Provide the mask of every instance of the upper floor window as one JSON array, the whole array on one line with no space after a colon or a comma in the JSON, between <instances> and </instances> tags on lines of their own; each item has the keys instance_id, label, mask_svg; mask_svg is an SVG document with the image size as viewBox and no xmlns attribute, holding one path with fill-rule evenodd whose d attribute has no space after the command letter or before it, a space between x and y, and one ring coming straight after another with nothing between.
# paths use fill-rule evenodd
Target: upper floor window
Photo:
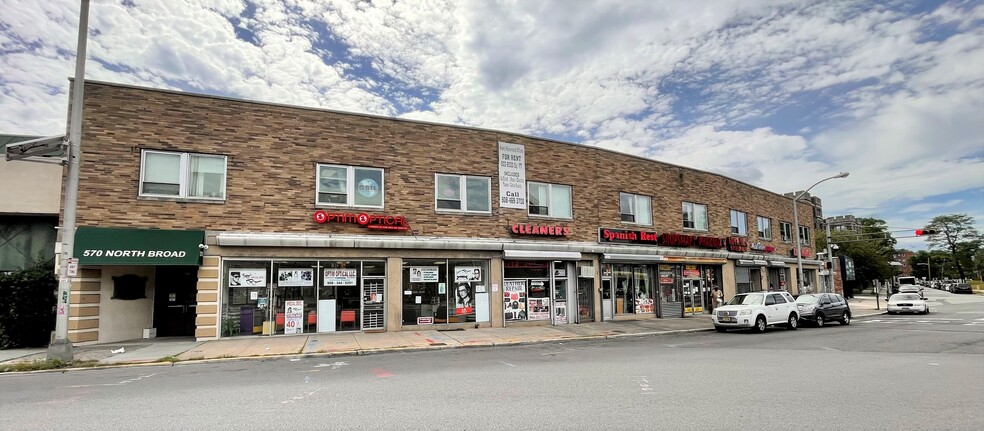
<instances>
[{"instance_id":1,"label":"upper floor window","mask_svg":"<svg viewBox=\"0 0 984 431\"><path fill-rule=\"evenodd\" d=\"M708 231L707 210L706 205L687 202L683 202L682 206L683 218L683 228Z\"/></svg>"},{"instance_id":2,"label":"upper floor window","mask_svg":"<svg viewBox=\"0 0 984 431\"><path fill-rule=\"evenodd\" d=\"M189 153L170 152L151 150L143 150L142 154L140 178L140 196L167 197L212 200L221 200L225 199L226 175L226 156Z\"/></svg>"},{"instance_id":3,"label":"upper floor window","mask_svg":"<svg viewBox=\"0 0 984 431\"><path fill-rule=\"evenodd\" d=\"M320 205L353 206L383 208L384 199L384 173L382 169L334 165L317 164L317 197L316 203Z\"/></svg>"},{"instance_id":4,"label":"upper floor window","mask_svg":"<svg viewBox=\"0 0 984 431\"><path fill-rule=\"evenodd\" d=\"M491 213L491 181L489 177L481 177L460 175L436 174L435 186L436 209L440 211L453 211L487 213Z\"/></svg>"},{"instance_id":5,"label":"upper floor window","mask_svg":"<svg viewBox=\"0 0 984 431\"><path fill-rule=\"evenodd\" d=\"M544 216L558 218L572 218L572 194L570 186L564 185L551 184L528 181L528 192L529 214L536 216Z\"/></svg>"},{"instance_id":6,"label":"upper floor window","mask_svg":"<svg viewBox=\"0 0 984 431\"><path fill-rule=\"evenodd\" d=\"M757 231L759 239L764 239L771 240L772 236L771 225L771 220L765 217L757 216Z\"/></svg>"},{"instance_id":7,"label":"upper floor window","mask_svg":"<svg viewBox=\"0 0 984 431\"><path fill-rule=\"evenodd\" d=\"M746 236L748 232L747 231L747 213L735 210L730 210L730 220L731 232L732 234Z\"/></svg>"},{"instance_id":8,"label":"upper floor window","mask_svg":"<svg viewBox=\"0 0 984 431\"><path fill-rule=\"evenodd\" d=\"M804 226L800 225L802 226L799 226L799 235L800 243L803 244L809 244L810 242L810 232L808 227Z\"/></svg>"},{"instance_id":9,"label":"upper floor window","mask_svg":"<svg viewBox=\"0 0 984 431\"><path fill-rule=\"evenodd\" d=\"M780 238L782 242L787 243L792 243L792 224L785 222L780 222Z\"/></svg>"},{"instance_id":10,"label":"upper floor window","mask_svg":"<svg viewBox=\"0 0 984 431\"><path fill-rule=\"evenodd\" d=\"M651 197L642 195L638 195L626 193L620 193L620 205L621 221L643 225L652 225L652 220Z\"/></svg>"}]
</instances>

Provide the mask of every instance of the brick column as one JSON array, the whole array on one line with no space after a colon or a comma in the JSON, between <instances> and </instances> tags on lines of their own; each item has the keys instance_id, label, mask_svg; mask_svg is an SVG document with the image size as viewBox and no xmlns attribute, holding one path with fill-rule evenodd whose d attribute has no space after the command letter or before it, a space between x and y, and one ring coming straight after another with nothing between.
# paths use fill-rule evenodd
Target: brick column
<instances>
[{"instance_id":1,"label":"brick column","mask_svg":"<svg viewBox=\"0 0 984 431\"><path fill-rule=\"evenodd\" d=\"M199 268L197 285L196 328L195 335L197 340L214 339L218 338L220 329L219 320L219 315L221 292L221 279L220 268L221 258L217 256L207 256L203 258L203 265Z\"/></svg>"},{"instance_id":2,"label":"brick column","mask_svg":"<svg viewBox=\"0 0 984 431\"><path fill-rule=\"evenodd\" d=\"M72 279L68 310L69 315L68 328L68 340L73 343L98 341L99 316L102 285L102 270L98 268L84 268L79 270L79 276Z\"/></svg>"}]
</instances>

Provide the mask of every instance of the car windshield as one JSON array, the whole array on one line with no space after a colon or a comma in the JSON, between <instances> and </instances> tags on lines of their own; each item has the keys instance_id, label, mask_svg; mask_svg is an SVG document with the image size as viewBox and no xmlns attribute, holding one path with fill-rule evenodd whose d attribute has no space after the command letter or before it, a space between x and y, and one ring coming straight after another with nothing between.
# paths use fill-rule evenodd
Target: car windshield
<instances>
[{"instance_id":1,"label":"car windshield","mask_svg":"<svg viewBox=\"0 0 984 431\"><path fill-rule=\"evenodd\" d=\"M919 300L921 299L918 295L914 294L901 294L897 295L893 295L889 300L893 302L902 301L908 301Z\"/></svg>"},{"instance_id":2,"label":"car windshield","mask_svg":"<svg viewBox=\"0 0 984 431\"><path fill-rule=\"evenodd\" d=\"M740 294L733 297L726 305L761 305L764 300L764 294Z\"/></svg>"},{"instance_id":3,"label":"car windshield","mask_svg":"<svg viewBox=\"0 0 984 431\"><path fill-rule=\"evenodd\" d=\"M818 302L818 298L816 296L810 295L801 295L803 296L799 296L796 300L797 303L806 304L815 304Z\"/></svg>"}]
</instances>

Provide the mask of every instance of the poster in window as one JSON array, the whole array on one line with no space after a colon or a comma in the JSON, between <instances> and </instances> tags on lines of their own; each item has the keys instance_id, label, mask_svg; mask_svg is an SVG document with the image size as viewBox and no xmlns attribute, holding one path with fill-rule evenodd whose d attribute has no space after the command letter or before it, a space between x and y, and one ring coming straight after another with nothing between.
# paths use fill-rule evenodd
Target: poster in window
<instances>
[{"instance_id":1,"label":"poster in window","mask_svg":"<svg viewBox=\"0 0 984 431\"><path fill-rule=\"evenodd\" d=\"M477 267L467 266L460 266L455 268L455 282L478 282L482 280L481 268Z\"/></svg>"},{"instance_id":2,"label":"poster in window","mask_svg":"<svg viewBox=\"0 0 984 431\"><path fill-rule=\"evenodd\" d=\"M563 324L568 323L567 316L567 310L566 301L562 302L559 301L555 303L554 310L554 323L559 324Z\"/></svg>"},{"instance_id":3,"label":"poster in window","mask_svg":"<svg viewBox=\"0 0 984 431\"><path fill-rule=\"evenodd\" d=\"M455 302L455 315L465 315L474 313L474 299L470 283L456 283L454 294Z\"/></svg>"},{"instance_id":4,"label":"poster in window","mask_svg":"<svg viewBox=\"0 0 984 431\"><path fill-rule=\"evenodd\" d=\"M526 320L526 303L525 292L516 292L515 295L510 295L508 292L504 294L504 316L505 320Z\"/></svg>"},{"instance_id":5,"label":"poster in window","mask_svg":"<svg viewBox=\"0 0 984 431\"><path fill-rule=\"evenodd\" d=\"M285 318L284 327L285 334L297 334L302 333L303 310L304 306L302 300L293 300L289 301L285 301Z\"/></svg>"},{"instance_id":6,"label":"poster in window","mask_svg":"<svg viewBox=\"0 0 984 431\"><path fill-rule=\"evenodd\" d=\"M266 269L246 269L234 268L229 270L229 287L266 287Z\"/></svg>"},{"instance_id":7,"label":"poster in window","mask_svg":"<svg viewBox=\"0 0 984 431\"><path fill-rule=\"evenodd\" d=\"M324 270L323 277L323 282L324 286L357 286L357 268L329 268Z\"/></svg>"},{"instance_id":8,"label":"poster in window","mask_svg":"<svg viewBox=\"0 0 984 431\"><path fill-rule=\"evenodd\" d=\"M410 283L423 283L438 282L439 278L439 267L435 266L425 266L421 267L410 267Z\"/></svg>"},{"instance_id":9,"label":"poster in window","mask_svg":"<svg viewBox=\"0 0 984 431\"><path fill-rule=\"evenodd\" d=\"M528 315L528 320L550 320L551 314L548 298L527 298L528 308L529 306Z\"/></svg>"},{"instance_id":10,"label":"poster in window","mask_svg":"<svg viewBox=\"0 0 984 431\"><path fill-rule=\"evenodd\" d=\"M285 287L308 287L314 285L313 276L313 269L309 268L282 268L278 270L278 286Z\"/></svg>"}]
</instances>

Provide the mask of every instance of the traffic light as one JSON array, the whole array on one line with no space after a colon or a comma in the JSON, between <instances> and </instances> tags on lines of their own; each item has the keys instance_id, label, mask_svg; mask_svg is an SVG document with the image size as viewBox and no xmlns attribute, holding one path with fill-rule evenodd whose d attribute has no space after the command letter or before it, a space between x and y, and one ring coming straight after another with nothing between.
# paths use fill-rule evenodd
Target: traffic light
<instances>
[{"instance_id":1,"label":"traffic light","mask_svg":"<svg viewBox=\"0 0 984 431\"><path fill-rule=\"evenodd\" d=\"M937 230L929 229L920 229L915 231L916 236L933 235L938 233L938 231Z\"/></svg>"}]
</instances>

